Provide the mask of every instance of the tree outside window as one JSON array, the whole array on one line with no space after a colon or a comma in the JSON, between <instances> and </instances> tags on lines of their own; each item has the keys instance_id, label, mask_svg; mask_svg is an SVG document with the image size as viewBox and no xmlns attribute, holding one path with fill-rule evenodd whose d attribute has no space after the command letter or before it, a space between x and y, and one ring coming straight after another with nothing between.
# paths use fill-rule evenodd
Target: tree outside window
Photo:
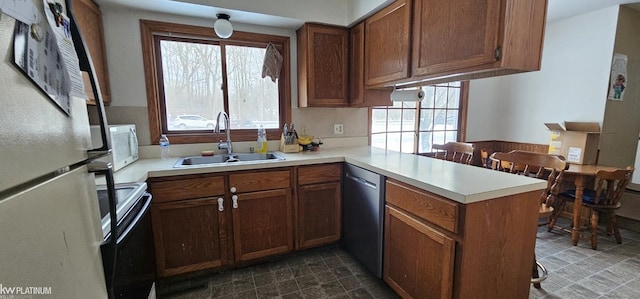
<instances>
[{"instance_id":1,"label":"tree outside window","mask_svg":"<svg viewBox=\"0 0 640 299\"><path fill-rule=\"evenodd\" d=\"M202 126L197 123L186 123L178 116L185 115L198 115L213 121L220 111L226 111L230 116L232 129L244 129L257 128L261 125L266 128L279 128L278 85L268 77L262 78L262 63L266 49L257 47L229 45L203 40L187 40L158 36L159 41L164 93L164 103L168 124L167 131L182 130L201 130ZM225 104L224 93L224 83L226 76L228 100ZM223 70L223 61L226 66Z\"/></svg>"},{"instance_id":2,"label":"tree outside window","mask_svg":"<svg viewBox=\"0 0 640 299\"><path fill-rule=\"evenodd\" d=\"M283 124L290 121L290 91L286 82L289 80L289 37L241 32L235 32L230 39L219 39L210 28L142 20L141 25L145 74L148 81L147 93L149 105L150 130L152 138L156 143L161 134L167 134L173 143L188 143L211 142L220 136L212 137L212 129L215 125L218 112L225 111L230 117L230 130L235 141L244 141L255 140L256 129L262 126L267 130L268 139L278 139ZM261 78L266 47L270 42L283 56L283 65L279 78L275 82L269 77Z\"/></svg>"}]
</instances>

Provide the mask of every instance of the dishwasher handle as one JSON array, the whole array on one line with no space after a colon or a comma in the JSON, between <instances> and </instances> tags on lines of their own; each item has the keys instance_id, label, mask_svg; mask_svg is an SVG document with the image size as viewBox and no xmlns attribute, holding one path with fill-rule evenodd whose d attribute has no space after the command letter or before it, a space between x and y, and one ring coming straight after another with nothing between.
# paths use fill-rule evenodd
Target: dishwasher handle
<instances>
[{"instance_id":1,"label":"dishwasher handle","mask_svg":"<svg viewBox=\"0 0 640 299\"><path fill-rule=\"evenodd\" d=\"M363 178L346 173L346 177L358 183L366 186L375 190L379 187L374 183L367 180Z\"/></svg>"}]
</instances>

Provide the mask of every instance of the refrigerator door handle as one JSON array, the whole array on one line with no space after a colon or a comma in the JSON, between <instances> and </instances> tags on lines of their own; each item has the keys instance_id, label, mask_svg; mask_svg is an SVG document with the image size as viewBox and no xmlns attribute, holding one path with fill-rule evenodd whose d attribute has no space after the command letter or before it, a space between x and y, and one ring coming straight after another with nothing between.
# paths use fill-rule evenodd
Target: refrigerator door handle
<instances>
[{"instance_id":1,"label":"refrigerator door handle","mask_svg":"<svg viewBox=\"0 0 640 299\"><path fill-rule=\"evenodd\" d=\"M103 99L99 84L97 80L94 66L88 48L85 43L83 36L78 27L75 18L72 12L73 0L65 0L65 4L67 8L67 15L70 20L70 30L76 53L78 57L80 70L88 72L90 83L92 88L92 92L95 98L95 103L100 127L100 131L102 142L102 147L92 149L88 151L89 161L111 153L111 147L107 122Z\"/></svg>"},{"instance_id":2,"label":"refrigerator door handle","mask_svg":"<svg viewBox=\"0 0 640 299\"><path fill-rule=\"evenodd\" d=\"M117 253L117 226L116 203L115 183L113 173L113 167L111 163L93 160L87 164L88 170L91 173L105 175L107 190L110 219L110 230L109 241L112 255L114 260L113 265L108 268L105 265L105 275L107 279L107 282L114 281L115 277ZM110 299L115 298L115 295L113 285L107 288L108 295Z\"/></svg>"},{"instance_id":3,"label":"refrigerator door handle","mask_svg":"<svg viewBox=\"0 0 640 299\"><path fill-rule=\"evenodd\" d=\"M126 228L122 234L118 236L117 241L118 244L122 243L128 236L130 233L138 224L150 208L151 203L152 199L152 195L146 192L141 200L145 200L145 203L143 207L135 218Z\"/></svg>"}]
</instances>

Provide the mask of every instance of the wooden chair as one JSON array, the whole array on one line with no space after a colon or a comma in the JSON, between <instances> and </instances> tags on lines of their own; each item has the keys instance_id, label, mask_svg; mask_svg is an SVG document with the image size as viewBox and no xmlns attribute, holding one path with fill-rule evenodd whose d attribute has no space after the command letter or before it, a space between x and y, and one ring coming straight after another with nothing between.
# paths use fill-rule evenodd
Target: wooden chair
<instances>
[{"instance_id":1,"label":"wooden chair","mask_svg":"<svg viewBox=\"0 0 640 299\"><path fill-rule=\"evenodd\" d=\"M434 157L440 159L451 161L464 164L471 164L473 156L473 150L474 152L473 144L460 142L449 142L443 145L435 144L431 147L436 151Z\"/></svg>"},{"instance_id":2,"label":"wooden chair","mask_svg":"<svg viewBox=\"0 0 640 299\"><path fill-rule=\"evenodd\" d=\"M501 161L495 158L494 156L495 152L489 156L489 164L490 168L494 170L498 170L507 172L511 172L512 171L511 166L512 163L507 161Z\"/></svg>"},{"instance_id":3,"label":"wooden chair","mask_svg":"<svg viewBox=\"0 0 640 299\"><path fill-rule=\"evenodd\" d=\"M493 152L493 150L489 149L482 148L481 150L480 148L481 158L481 165L484 169L485 168L493 169L492 162L490 156Z\"/></svg>"},{"instance_id":4,"label":"wooden chair","mask_svg":"<svg viewBox=\"0 0 640 299\"><path fill-rule=\"evenodd\" d=\"M589 209L590 227L590 236L592 249L597 250L597 231L600 213L604 214L608 222L606 230L607 235L613 234L618 244L621 244L621 236L617 224L615 212L621 205L620 200L624 192L626 187L630 181L634 170L631 166L626 168L613 171L600 170L596 174L596 189L585 189L583 192L582 206ZM552 214L549 224L549 231L554 227L558 216L567 201L571 202L575 202L575 190L568 190L558 195L558 202L556 206L557 211Z\"/></svg>"},{"instance_id":5,"label":"wooden chair","mask_svg":"<svg viewBox=\"0 0 640 299\"><path fill-rule=\"evenodd\" d=\"M548 184L541 194L540 201L539 218L549 218L553 211L552 205L559 192L559 187L564 170L567 169L568 165L562 156L533 152L515 150L508 153L496 152L491 156L501 164L505 163L506 167L505 171L516 174L528 176L546 180ZM536 288L540 288L540 282L547 278L548 272L544 266L536 260L535 255L532 267L532 282ZM542 271L542 277L538 271L539 267Z\"/></svg>"}]
</instances>

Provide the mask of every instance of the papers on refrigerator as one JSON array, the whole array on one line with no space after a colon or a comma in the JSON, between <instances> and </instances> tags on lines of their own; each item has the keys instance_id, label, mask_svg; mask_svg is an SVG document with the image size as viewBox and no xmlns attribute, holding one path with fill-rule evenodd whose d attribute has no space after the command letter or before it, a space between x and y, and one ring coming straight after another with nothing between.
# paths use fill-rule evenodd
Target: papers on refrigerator
<instances>
[{"instance_id":1,"label":"papers on refrigerator","mask_svg":"<svg viewBox=\"0 0 640 299\"><path fill-rule=\"evenodd\" d=\"M30 24L37 23L38 19L38 13L36 8L32 0L0 0L0 12L8 15L23 23Z\"/></svg>"},{"instance_id":2,"label":"papers on refrigerator","mask_svg":"<svg viewBox=\"0 0 640 299\"><path fill-rule=\"evenodd\" d=\"M64 72L65 80L68 84L68 94L71 96L86 98L82 75L79 66L79 61L71 34L70 21L66 15L62 14L55 16L51 9L48 9L48 5L47 0L43 0L45 13L49 26L55 37Z\"/></svg>"},{"instance_id":3,"label":"papers on refrigerator","mask_svg":"<svg viewBox=\"0 0 640 299\"><path fill-rule=\"evenodd\" d=\"M40 11L36 10L37 19L42 21L30 24L16 21L14 32L14 63L68 115L70 115L70 100L72 96L86 98L82 76L79 67L79 62L71 35L69 18L62 13L53 12L46 0L42 0L43 6L46 17L42 17Z\"/></svg>"}]
</instances>

